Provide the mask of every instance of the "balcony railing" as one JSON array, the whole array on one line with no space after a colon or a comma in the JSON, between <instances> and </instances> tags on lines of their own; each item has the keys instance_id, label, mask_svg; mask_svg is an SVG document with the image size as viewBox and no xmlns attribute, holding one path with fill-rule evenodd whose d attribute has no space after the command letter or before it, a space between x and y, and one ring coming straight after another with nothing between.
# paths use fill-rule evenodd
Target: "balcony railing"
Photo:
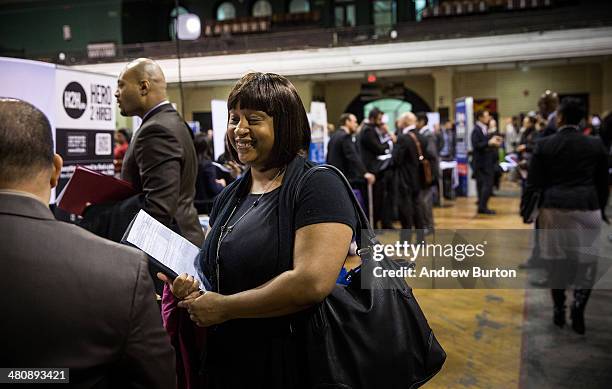
<instances>
[{"instance_id":1,"label":"balcony railing","mask_svg":"<svg viewBox=\"0 0 612 389\"><path fill-rule=\"evenodd\" d=\"M249 33L249 29L254 27L245 25L246 21L228 22L219 24L225 26L216 31L212 26L210 32L205 27L203 36L195 41L184 41L180 43L181 55L187 57L289 50L340 47L402 41L416 41L505 34L576 28L606 26L612 25L612 11L599 9L595 7L565 7L563 8L539 9L526 12L508 12L492 14L451 16L443 18L431 18L418 22L399 23L393 26L363 26L343 28L323 28L315 26L295 27L285 31L266 30L270 25L260 26L264 31L257 33ZM176 42L168 41L151 43L116 45L114 57L88 56L87 50L65 53L65 61L58 61L58 53L32 58L50 62L63 63L68 65L107 62L121 62L140 57L165 58L177 57ZM396 38L392 39L389 34L383 34L379 32L393 29L397 32Z\"/></svg>"}]
</instances>

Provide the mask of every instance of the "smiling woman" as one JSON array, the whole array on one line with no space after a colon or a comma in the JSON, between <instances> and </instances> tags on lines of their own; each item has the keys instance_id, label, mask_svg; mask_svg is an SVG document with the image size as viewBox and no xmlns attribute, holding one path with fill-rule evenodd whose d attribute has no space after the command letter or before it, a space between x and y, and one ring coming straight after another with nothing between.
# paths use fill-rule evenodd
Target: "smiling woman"
<instances>
[{"instance_id":1,"label":"smiling woman","mask_svg":"<svg viewBox=\"0 0 612 389\"><path fill-rule=\"evenodd\" d=\"M331 171L318 171L305 178L298 191L299 181L313 165L299 155L310 146L310 130L303 104L293 85L283 76L265 73L250 73L241 78L231 92L228 101L229 114L227 135L231 157L249 167L242 178L228 186L215 200L210 217L210 229L196 265L199 272L211 281L212 290L200 296L192 277L179 277L165 291L163 302L167 325L180 313L175 307L186 308L193 323L201 327L209 327L206 350L192 350L189 355L207 355L203 361L187 361L192 366L202 365L206 378L192 374L193 382L206 380L208 388L296 388L309 386L307 355L302 330L310 315L310 309L330 294L347 254L352 237L356 232L357 218L347 190L339 177ZM241 374L235 374L238 365Z\"/></svg>"},{"instance_id":2,"label":"smiling woman","mask_svg":"<svg viewBox=\"0 0 612 389\"><path fill-rule=\"evenodd\" d=\"M285 78L275 74L249 73L238 82L230 94L228 102L229 119L227 137L233 148L229 151L235 160L247 164L252 164L242 160L240 154L245 158L253 158L255 153L247 155L249 151L259 151L259 158L265 160L266 164L260 166L261 160L252 161L265 170L286 165L302 150L307 150L310 143L310 130L307 116L300 98L293 85Z\"/></svg>"}]
</instances>

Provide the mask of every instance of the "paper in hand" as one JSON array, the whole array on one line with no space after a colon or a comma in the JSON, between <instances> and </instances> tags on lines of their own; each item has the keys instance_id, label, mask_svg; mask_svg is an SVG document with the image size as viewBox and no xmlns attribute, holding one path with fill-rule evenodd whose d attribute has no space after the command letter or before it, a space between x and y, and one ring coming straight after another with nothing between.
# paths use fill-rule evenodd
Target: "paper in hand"
<instances>
[{"instance_id":1,"label":"paper in hand","mask_svg":"<svg viewBox=\"0 0 612 389\"><path fill-rule=\"evenodd\" d=\"M199 276L194 266L194 262L199 253L199 248L181 236L177 234L152 217L141 209L132 222L124 240L143 251L164 267L172 271L168 275L166 270L161 272L173 278L184 273L191 275L200 282L200 287L203 291L208 283L203 281Z\"/></svg>"}]
</instances>

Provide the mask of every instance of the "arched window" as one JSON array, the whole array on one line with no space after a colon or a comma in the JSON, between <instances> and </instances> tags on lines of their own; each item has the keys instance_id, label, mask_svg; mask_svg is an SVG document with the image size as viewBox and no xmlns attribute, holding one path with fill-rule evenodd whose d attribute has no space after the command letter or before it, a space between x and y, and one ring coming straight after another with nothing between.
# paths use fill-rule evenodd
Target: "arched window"
<instances>
[{"instance_id":1,"label":"arched window","mask_svg":"<svg viewBox=\"0 0 612 389\"><path fill-rule=\"evenodd\" d=\"M269 1L265 0L258 0L253 4L252 11L252 16L257 17L264 17L271 16L272 14L272 7Z\"/></svg>"},{"instance_id":2,"label":"arched window","mask_svg":"<svg viewBox=\"0 0 612 389\"><path fill-rule=\"evenodd\" d=\"M292 13L303 13L310 12L310 2L307 0L291 0L289 6L289 12Z\"/></svg>"},{"instance_id":3,"label":"arched window","mask_svg":"<svg viewBox=\"0 0 612 389\"><path fill-rule=\"evenodd\" d=\"M221 21L235 19L236 15L236 10L234 6L231 2L224 2L219 5L217 9L216 16L217 21Z\"/></svg>"}]
</instances>

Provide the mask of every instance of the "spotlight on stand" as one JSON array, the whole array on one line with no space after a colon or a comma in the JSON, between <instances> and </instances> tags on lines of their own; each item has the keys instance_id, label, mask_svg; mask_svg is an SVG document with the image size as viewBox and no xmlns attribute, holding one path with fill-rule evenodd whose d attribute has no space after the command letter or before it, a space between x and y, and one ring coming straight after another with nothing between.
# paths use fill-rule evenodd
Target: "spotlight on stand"
<instances>
[{"instance_id":1,"label":"spotlight on stand","mask_svg":"<svg viewBox=\"0 0 612 389\"><path fill-rule=\"evenodd\" d=\"M178 39L183 40L195 40L199 38L201 33L201 24L200 19L197 15L189 13L184 14L179 14L177 18L177 26L178 24L177 33Z\"/></svg>"},{"instance_id":2,"label":"spotlight on stand","mask_svg":"<svg viewBox=\"0 0 612 389\"><path fill-rule=\"evenodd\" d=\"M180 94L181 112L183 118L185 118L185 113L184 94L182 80L181 57L181 49L180 44L181 40L196 40L200 37L201 31L201 26L200 19L197 15L189 13L186 9L180 6L179 0L175 0L174 3L175 7L172 11L170 15L173 20L170 26L170 34L176 42L176 50L178 65L178 82Z\"/></svg>"}]
</instances>

